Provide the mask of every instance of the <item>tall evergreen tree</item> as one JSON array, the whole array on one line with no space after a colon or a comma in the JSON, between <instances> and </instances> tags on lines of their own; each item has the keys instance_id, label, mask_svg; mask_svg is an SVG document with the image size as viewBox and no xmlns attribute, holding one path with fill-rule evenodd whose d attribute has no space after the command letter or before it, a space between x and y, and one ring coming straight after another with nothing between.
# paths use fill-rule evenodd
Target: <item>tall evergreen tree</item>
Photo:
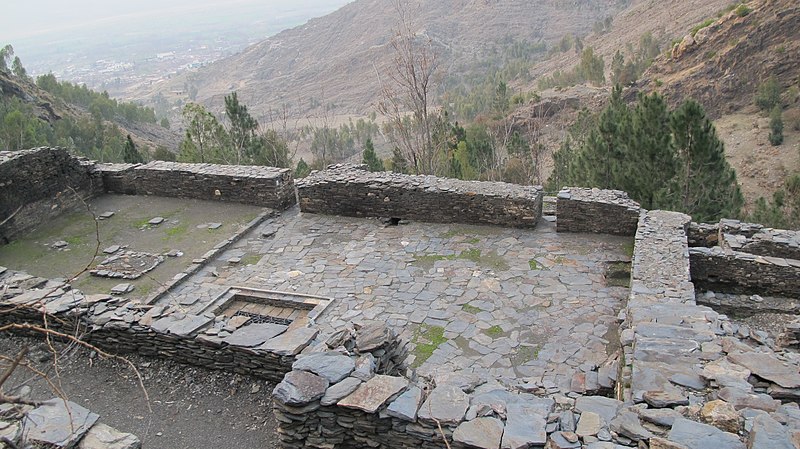
<instances>
[{"instance_id":1,"label":"tall evergreen tree","mask_svg":"<svg viewBox=\"0 0 800 449\"><path fill-rule=\"evenodd\" d=\"M631 115L627 105L622 98L622 91L619 85L613 89L610 103L598 117L597 124L590 132L586 142L577 153L575 161L570 165L569 176L572 180L582 180L586 186L608 189L620 188L622 173L627 169L621 165L625 162L625 157L630 131Z\"/></svg>"},{"instance_id":2,"label":"tall evergreen tree","mask_svg":"<svg viewBox=\"0 0 800 449\"><path fill-rule=\"evenodd\" d=\"M367 165L369 171L374 172L379 172L384 171L383 161L377 157L372 140L368 137L365 143L365 147L363 153L362 163Z\"/></svg>"},{"instance_id":3,"label":"tall evergreen tree","mask_svg":"<svg viewBox=\"0 0 800 449\"><path fill-rule=\"evenodd\" d=\"M246 106L238 101L237 93L234 92L224 98L226 115L229 122L228 134L235 156L235 165L247 164L254 154L257 146L258 145L254 145L255 133L259 123L250 115Z\"/></svg>"},{"instance_id":4,"label":"tall evergreen tree","mask_svg":"<svg viewBox=\"0 0 800 449\"><path fill-rule=\"evenodd\" d=\"M127 137L123 152L123 159L125 163L144 163L144 159L139 152L131 138L130 134L128 134Z\"/></svg>"},{"instance_id":5,"label":"tall evergreen tree","mask_svg":"<svg viewBox=\"0 0 800 449\"><path fill-rule=\"evenodd\" d=\"M727 217L737 217L743 204L744 200L736 179L736 173L730 166L725 157L723 144L718 138L714 127L699 104L692 100L687 100L670 116L670 126L673 136L673 145L678 163L676 174L660 200L663 207L689 214L698 222L711 222Z\"/></svg>"},{"instance_id":6,"label":"tall evergreen tree","mask_svg":"<svg viewBox=\"0 0 800 449\"><path fill-rule=\"evenodd\" d=\"M626 149L624 169L620 174L621 182L619 186L640 203L644 208L651 209L658 207L656 199L660 191L666 189L676 170L676 162L672 146L672 139L669 126L670 115L665 101L660 95L654 93L647 96L641 95L632 115L632 122L630 138Z\"/></svg>"},{"instance_id":7,"label":"tall evergreen tree","mask_svg":"<svg viewBox=\"0 0 800 449\"><path fill-rule=\"evenodd\" d=\"M302 157L298 162L294 172L294 177L298 179L306 177L311 171L311 169Z\"/></svg>"}]
</instances>

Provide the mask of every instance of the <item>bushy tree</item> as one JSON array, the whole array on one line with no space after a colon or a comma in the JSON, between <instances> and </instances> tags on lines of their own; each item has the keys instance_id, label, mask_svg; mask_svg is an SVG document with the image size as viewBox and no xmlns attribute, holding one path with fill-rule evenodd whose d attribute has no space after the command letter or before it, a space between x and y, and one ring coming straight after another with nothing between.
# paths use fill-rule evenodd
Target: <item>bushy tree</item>
<instances>
[{"instance_id":1,"label":"bushy tree","mask_svg":"<svg viewBox=\"0 0 800 449\"><path fill-rule=\"evenodd\" d=\"M153 160L166 161L174 162L178 159L175 154L167 149L166 147L160 145L156 147L156 148L153 154Z\"/></svg>"},{"instance_id":2,"label":"bushy tree","mask_svg":"<svg viewBox=\"0 0 800 449\"><path fill-rule=\"evenodd\" d=\"M377 157L372 140L368 138L365 144L365 147L363 152L362 163L367 165L369 171L374 172L379 172L384 171L383 161Z\"/></svg>"},{"instance_id":3,"label":"bushy tree","mask_svg":"<svg viewBox=\"0 0 800 449\"><path fill-rule=\"evenodd\" d=\"M226 146L227 137L224 129L213 114L208 111L201 105L194 103L189 103L184 107L182 112L186 129L185 139L181 142L178 159L182 162L209 163L225 163L223 154Z\"/></svg>"},{"instance_id":4,"label":"bushy tree","mask_svg":"<svg viewBox=\"0 0 800 449\"><path fill-rule=\"evenodd\" d=\"M784 127L782 117L782 109L779 104L773 107L770 116L770 126L769 141L771 145L776 146L781 145L784 140L783 129Z\"/></svg>"},{"instance_id":5,"label":"bushy tree","mask_svg":"<svg viewBox=\"0 0 800 449\"><path fill-rule=\"evenodd\" d=\"M763 111L771 111L774 107L780 103L781 87L777 80L774 76L770 76L766 81L759 85L755 98L755 104Z\"/></svg>"}]
</instances>

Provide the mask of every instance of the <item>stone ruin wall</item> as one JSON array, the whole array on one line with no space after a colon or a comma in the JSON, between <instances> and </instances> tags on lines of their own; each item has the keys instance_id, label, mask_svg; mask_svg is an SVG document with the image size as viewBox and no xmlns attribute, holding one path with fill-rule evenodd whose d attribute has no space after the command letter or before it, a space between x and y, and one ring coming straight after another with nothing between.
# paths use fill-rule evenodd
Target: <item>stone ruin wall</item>
<instances>
[{"instance_id":1,"label":"stone ruin wall","mask_svg":"<svg viewBox=\"0 0 800 449\"><path fill-rule=\"evenodd\" d=\"M297 182L297 187L300 207L303 212L358 217L379 217L415 220L427 222L482 224L523 228L536 226L542 211L542 188L502 183L454 180L434 177L405 175L385 172L373 173L352 165L340 165L316 172Z\"/></svg>"},{"instance_id":2,"label":"stone ruin wall","mask_svg":"<svg viewBox=\"0 0 800 449\"><path fill-rule=\"evenodd\" d=\"M146 164L99 164L98 169L102 175L106 191L112 193L139 195L149 195L242 203L267 207L277 210L284 210L296 204L294 183L291 170L257 166L228 166L209 164L194 164L158 161L154 161Z\"/></svg>"},{"instance_id":3,"label":"stone ruin wall","mask_svg":"<svg viewBox=\"0 0 800 449\"><path fill-rule=\"evenodd\" d=\"M664 413L718 396L737 410L756 405L767 411L782 410L779 401L800 399L800 381L797 374L759 370L759 366L772 367L781 360L767 346L759 346L757 356L751 356L743 341L749 337L720 313L695 303L692 276L703 257L719 250L697 248L725 238L721 231L726 225L696 225L680 212L644 211L619 192L567 188L558 197L558 231L635 235L630 298L625 310L621 336L624 358L617 376L617 399L595 396L564 397L559 402L456 376L435 380L414 378L398 369L381 370L380 365L400 366L405 346L387 334L382 347L359 346L356 330L339 343L316 342L317 331L304 327L274 337L268 329L245 327L225 341L214 330L230 325L214 315L191 316L176 310L137 305L106 297L75 297L65 286L43 285L28 292L6 293L4 322L41 322L43 308L65 323L75 323L86 331L88 341L115 352L128 351L280 381L272 395L279 437L284 448L442 447L442 435L456 447L539 447L554 440L562 447L577 447L552 423L581 422L587 416L618 442L631 445L644 440L652 447L692 447L694 435L705 433L708 442L743 449L741 438L717 423L715 427L672 415L667 433L657 436L641 426L643 421L663 423ZM523 187L501 195L490 183L464 183L339 169L317 173L297 184L303 212L408 218L430 221L432 216L443 216L447 221L529 227L535 224L541 212L541 190ZM145 166L101 166L100 170L111 188L139 192L137 172ZM758 416L749 428L748 447L766 447L753 443L777 424L772 418ZM731 363L751 368L755 387L733 383L729 377ZM737 278L748 278L747 265ZM758 233L741 232L748 240ZM193 178L184 171L179 177Z\"/></svg>"},{"instance_id":4,"label":"stone ruin wall","mask_svg":"<svg viewBox=\"0 0 800 449\"><path fill-rule=\"evenodd\" d=\"M607 234L625 236L632 236L636 233L637 225L641 208L639 204L630 199L626 193L618 190L606 190L582 188L565 188L558 193L556 206L557 216L556 224L558 232L578 232Z\"/></svg>"},{"instance_id":5,"label":"stone ruin wall","mask_svg":"<svg viewBox=\"0 0 800 449\"><path fill-rule=\"evenodd\" d=\"M0 244L8 243L21 234L30 230L64 212L80 207L84 207L83 200L102 192L102 179L94 170L92 163L86 160L72 157L63 150L46 148L28 150L15 152L0 152L0 220L5 221L0 227Z\"/></svg>"}]
</instances>

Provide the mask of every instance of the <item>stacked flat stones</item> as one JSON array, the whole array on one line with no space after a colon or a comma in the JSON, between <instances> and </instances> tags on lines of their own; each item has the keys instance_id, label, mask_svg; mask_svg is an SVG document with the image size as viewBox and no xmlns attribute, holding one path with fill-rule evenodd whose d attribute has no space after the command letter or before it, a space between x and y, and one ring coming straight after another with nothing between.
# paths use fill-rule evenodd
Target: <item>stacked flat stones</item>
<instances>
[{"instance_id":1,"label":"stacked flat stones","mask_svg":"<svg viewBox=\"0 0 800 449\"><path fill-rule=\"evenodd\" d=\"M427 176L414 176L386 172L372 173L351 165L338 165L322 171L318 171L297 182L301 211L312 213L360 217L388 217L433 222L453 223L486 224L514 227L535 227L541 215L542 205L541 188L494 182L465 181Z\"/></svg>"},{"instance_id":2,"label":"stacked flat stones","mask_svg":"<svg viewBox=\"0 0 800 449\"><path fill-rule=\"evenodd\" d=\"M290 170L286 169L258 166L234 166L210 164L193 164L159 161L153 161L146 164L98 164L97 169L102 175L106 191L114 193L148 195L234 202L268 207L279 210L284 210L296 203L293 178Z\"/></svg>"},{"instance_id":3,"label":"stacked flat stones","mask_svg":"<svg viewBox=\"0 0 800 449\"><path fill-rule=\"evenodd\" d=\"M769 294L796 298L800 297L800 260L758 255L742 252L727 250L720 247L704 248L690 248L692 280L699 286L708 290L732 293L755 294Z\"/></svg>"},{"instance_id":4,"label":"stacked flat stones","mask_svg":"<svg viewBox=\"0 0 800 449\"><path fill-rule=\"evenodd\" d=\"M196 315L186 314L180 306L168 307L143 305L107 295L86 295L61 281L43 279L0 267L0 292L4 292L0 305L0 324L29 323L42 325L43 312L48 313L48 326L53 329L73 335L78 327L84 335L84 340L100 348L116 353L137 353L144 356L168 358L177 362L233 372L278 382L290 370L296 356L313 342L318 333L317 329L306 327L290 327L271 324L251 324L211 314ZM392 352L390 359L398 354Z\"/></svg>"},{"instance_id":5,"label":"stacked flat stones","mask_svg":"<svg viewBox=\"0 0 800 449\"><path fill-rule=\"evenodd\" d=\"M49 220L64 211L83 206L82 199L90 197L102 191L102 181L99 174L95 172L93 164L87 160L70 156L66 150L54 148L38 148L37 149L9 152L0 152L0 215L5 221L0 227L0 242L9 241L18 235Z\"/></svg>"},{"instance_id":6,"label":"stacked flat stones","mask_svg":"<svg viewBox=\"0 0 800 449\"><path fill-rule=\"evenodd\" d=\"M558 193L556 210L557 212L556 225L558 232L571 232L594 233L628 236L633 236L636 232L639 216L641 209L639 204L629 198L626 192L615 190L607 190L569 187L563 189Z\"/></svg>"},{"instance_id":7,"label":"stacked flat stones","mask_svg":"<svg viewBox=\"0 0 800 449\"><path fill-rule=\"evenodd\" d=\"M744 252L757 255L796 260L800 260L800 231L784 230L765 228L758 224L744 223L733 220L721 220L720 225L719 246L735 251Z\"/></svg>"}]
</instances>

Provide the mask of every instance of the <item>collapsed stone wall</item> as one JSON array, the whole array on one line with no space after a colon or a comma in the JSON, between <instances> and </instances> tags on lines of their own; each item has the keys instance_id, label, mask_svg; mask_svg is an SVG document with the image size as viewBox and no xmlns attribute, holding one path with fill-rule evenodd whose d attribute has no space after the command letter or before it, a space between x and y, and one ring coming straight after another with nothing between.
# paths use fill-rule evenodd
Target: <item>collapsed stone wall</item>
<instances>
[{"instance_id":1,"label":"collapsed stone wall","mask_svg":"<svg viewBox=\"0 0 800 449\"><path fill-rule=\"evenodd\" d=\"M767 256L787 259L800 260L800 231L785 230L766 228L759 224L745 223L734 220L721 220L720 225L719 246L735 251L748 253L761 256Z\"/></svg>"},{"instance_id":2,"label":"collapsed stone wall","mask_svg":"<svg viewBox=\"0 0 800 449\"><path fill-rule=\"evenodd\" d=\"M626 236L633 236L636 232L639 216L641 209L639 204L629 198L626 192L615 190L607 190L569 187L561 190L557 195L556 216L556 227L558 232L579 232L608 234Z\"/></svg>"},{"instance_id":3,"label":"collapsed stone wall","mask_svg":"<svg viewBox=\"0 0 800 449\"><path fill-rule=\"evenodd\" d=\"M0 152L0 224L0 244L7 243L19 235L53 218L66 211L83 206L83 200L102 192L102 179L95 171L91 162L71 156L66 150L55 148L39 148L29 150L9 152Z\"/></svg>"},{"instance_id":4,"label":"collapsed stone wall","mask_svg":"<svg viewBox=\"0 0 800 449\"><path fill-rule=\"evenodd\" d=\"M342 165L315 172L296 183L302 212L359 217L383 217L447 223L487 224L514 227L535 227L541 215L542 207L541 188L494 182L465 181L427 176L412 176L385 172L373 173L351 165Z\"/></svg>"},{"instance_id":5,"label":"collapsed stone wall","mask_svg":"<svg viewBox=\"0 0 800 449\"><path fill-rule=\"evenodd\" d=\"M146 164L98 164L98 169L102 175L106 191L113 193L161 196L242 203L268 207L278 210L284 210L296 203L294 184L291 170L287 169L257 166L232 166L209 164L195 164L159 161L153 161Z\"/></svg>"}]
</instances>

